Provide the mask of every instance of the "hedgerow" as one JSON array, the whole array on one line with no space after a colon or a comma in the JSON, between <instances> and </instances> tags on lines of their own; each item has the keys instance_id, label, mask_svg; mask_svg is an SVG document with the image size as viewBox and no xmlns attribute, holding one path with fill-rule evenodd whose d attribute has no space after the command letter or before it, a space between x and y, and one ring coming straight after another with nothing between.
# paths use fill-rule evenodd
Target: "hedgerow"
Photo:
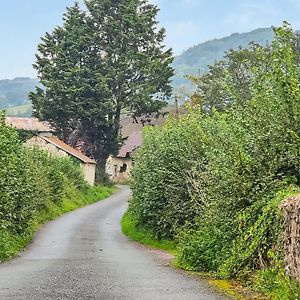
<instances>
[{"instance_id":1,"label":"hedgerow","mask_svg":"<svg viewBox=\"0 0 300 300\"><path fill-rule=\"evenodd\" d=\"M186 123L175 124L173 120L162 129L154 128L147 128L144 138L144 145L139 153L140 159L137 160L134 170L134 182L133 186L134 196L134 201L131 205L131 209L135 211L139 224L150 229L154 229L158 238L173 238L177 233L177 229L190 224L201 209L200 199L189 197L190 183L191 178L188 177L187 170L191 170L195 162L193 160L202 150L202 145L196 141L202 138L201 130L198 123L192 119L188 122L190 130L186 130L187 128Z\"/></svg>"},{"instance_id":2,"label":"hedgerow","mask_svg":"<svg viewBox=\"0 0 300 300\"><path fill-rule=\"evenodd\" d=\"M11 257L19 250L25 246L32 236L38 225L57 216L62 213L91 202L102 199L112 191L112 188L101 187L92 189L85 181L80 166L68 158L60 158L51 156L45 152L36 148L29 148L24 146L20 139L16 130L5 125L4 114L0 114L0 119L0 261Z\"/></svg>"},{"instance_id":3,"label":"hedgerow","mask_svg":"<svg viewBox=\"0 0 300 300\"><path fill-rule=\"evenodd\" d=\"M163 129L147 128L144 132L144 143L137 157L133 174L133 198L128 209L137 221L137 226L155 233L158 238L170 238L178 243L177 263L185 268L200 271L214 271L223 277L247 276L258 270L274 270L274 260L279 261L277 273L282 272L283 260L283 221L277 205L286 197L300 191L300 78L299 55L295 48L294 34L286 23L284 26L275 30L276 38L267 51L262 47L257 49L257 62L252 69L251 98L242 104L233 102L222 112L212 111L207 114L197 107L190 108L189 114L179 120L170 120ZM229 82L228 91L234 92ZM268 68L264 68L268 60ZM262 279L258 286L262 286Z\"/></svg>"}]
</instances>

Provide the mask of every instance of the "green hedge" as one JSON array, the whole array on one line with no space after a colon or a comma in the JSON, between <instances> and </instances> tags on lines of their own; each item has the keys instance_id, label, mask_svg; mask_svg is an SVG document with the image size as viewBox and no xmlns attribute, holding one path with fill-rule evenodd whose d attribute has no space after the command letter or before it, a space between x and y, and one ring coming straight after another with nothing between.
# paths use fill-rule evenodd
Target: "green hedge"
<instances>
[{"instance_id":1,"label":"green hedge","mask_svg":"<svg viewBox=\"0 0 300 300\"><path fill-rule=\"evenodd\" d=\"M146 130L144 137L143 146L139 154L140 159L136 161L133 177L134 179L133 187L134 195L134 201L130 207L134 210L140 224L149 229L155 229L158 238L170 238L174 237L181 226L188 225L199 212L201 208L198 204L198 199L193 199L189 197L190 184L188 174L194 163L193 159L202 151L202 145L197 142L202 137L201 130L198 123L191 120L186 123L176 124L172 121L162 129L151 127ZM188 125L190 130L186 130Z\"/></svg>"},{"instance_id":2,"label":"green hedge","mask_svg":"<svg viewBox=\"0 0 300 300\"><path fill-rule=\"evenodd\" d=\"M190 113L179 121L170 120L164 128L147 128L144 132L144 144L137 157L133 175L133 198L130 204L129 211L137 221L137 226L155 233L158 238L173 238L178 244L177 261L183 268L200 271L214 271L223 277L246 277L258 270L274 269L275 261L278 274L282 272L283 252L282 236L283 228L282 218L278 210L278 205L285 197L299 192L300 180L300 71L298 64L298 54L295 49L293 32L287 25L276 30L276 38L269 51L261 51L257 66L253 69L252 99L242 106L234 103L226 112L205 114L192 107ZM261 68L267 59L269 63L269 69Z\"/></svg>"},{"instance_id":3,"label":"green hedge","mask_svg":"<svg viewBox=\"0 0 300 300\"><path fill-rule=\"evenodd\" d=\"M79 165L68 158L56 158L39 149L25 147L19 139L17 131L5 125L3 113L0 117L0 261L8 258L12 256L26 244L31 238L33 233L38 227L38 225L63 213L97 200L101 200L107 196L112 192L113 188L103 187L90 188L86 183Z\"/></svg>"}]
</instances>

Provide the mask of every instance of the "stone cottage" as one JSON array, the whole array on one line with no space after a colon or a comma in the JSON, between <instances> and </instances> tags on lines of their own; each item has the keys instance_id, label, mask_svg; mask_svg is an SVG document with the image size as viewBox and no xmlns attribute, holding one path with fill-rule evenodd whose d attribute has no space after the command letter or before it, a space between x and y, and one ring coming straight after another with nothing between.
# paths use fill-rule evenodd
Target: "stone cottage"
<instances>
[{"instance_id":1,"label":"stone cottage","mask_svg":"<svg viewBox=\"0 0 300 300\"><path fill-rule=\"evenodd\" d=\"M26 144L30 146L37 146L40 148L45 150L52 155L64 157L65 156L69 156L79 161L81 167L86 181L92 186L95 184L96 161L91 159L83 154L79 151L70 146L54 136L41 136L37 135L26 141Z\"/></svg>"},{"instance_id":2,"label":"stone cottage","mask_svg":"<svg viewBox=\"0 0 300 300\"><path fill-rule=\"evenodd\" d=\"M109 176L112 181L117 182L125 182L129 180L130 174L133 164L133 158L134 154L137 150L142 144L142 136L141 131L132 132L124 142L123 146L121 147L117 156L110 156L107 161L106 166L106 172Z\"/></svg>"},{"instance_id":3,"label":"stone cottage","mask_svg":"<svg viewBox=\"0 0 300 300\"><path fill-rule=\"evenodd\" d=\"M142 133L143 129L147 126L155 126L162 127L166 120L166 118L162 115L156 118L152 118L151 120L142 120L142 118L138 118L134 121L131 116L123 115L121 118L121 132L124 142L120 150L119 151L118 155L109 157L106 164L106 172L111 180L115 182L125 182L129 180L131 171L134 163L134 155L142 145ZM169 109L168 111L168 115L174 115L173 111Z\"/></svg>"},{"instance_id":4,"label":"stone cottage","mask_svg":"<svg viewBox=\"0 0 300 300\"><path fill-rule=\"evenodd\" d=\"M62 156L69 156L75 159L79 162L83 172L86 181L92 186L95 184L96 165L96 161L89 158L79 151L68 145L53 135L53 129L45 122L41 122L37 119L33 118L24 118L6 117L6 124L15 128L19 130L31 131L37 134L25 142L30 146L37 146L45 150L53 155L64 157Z\"/></svg>"}]
</instances>

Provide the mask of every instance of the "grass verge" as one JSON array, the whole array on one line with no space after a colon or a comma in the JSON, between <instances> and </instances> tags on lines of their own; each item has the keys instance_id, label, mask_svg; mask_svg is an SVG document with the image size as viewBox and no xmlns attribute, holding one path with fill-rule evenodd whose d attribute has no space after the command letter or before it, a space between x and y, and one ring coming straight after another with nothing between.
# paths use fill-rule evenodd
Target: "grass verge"
<instances>
[{"instance_id":1,"label":"grass verge","mask_svg":"<svg viewBox=\"0 0 300 300\"><path fill-rule=\"evenodd\" d=\"M168 251L174 254L176 251L176 245L173 241L165 240L160 240L156 239L154 235L150 232L142 228L138 228L137 223L137 221L131 213L127 211L123 217L122 220L122 230L124 234L133 240L140 243L157 249L164 250Z\"/></svg>"},{"instance_id":2,"label":"grass verge","mask_svg":"<svg viewBox=\"0 0 300 300\"><path fill-rule=\"evenodd\" d=\"M158 240L154 234L145 229L138 226L138 222L134 216L128 211L124 215L121 222L122 228L123 233L131 239L144 245L157 249L166 251L176 256L176 243L172 241L166 240ZM222 280L216 277L211 273L193 272L187 271L187 273L200 279L208 281L211 286L222 294L228 296L232 299L239 300L250 300L254 299L259 300L269 299L262 296L254 292L250 289L245 288L240 282L232 280ZM176 258L173 262L173 266L176 268L185 269L178 265Z\"/></svg>"},{"instance_id":3,"label":"grass verge","mask_svg":"<svg viewBox=\"0 0 300 300\"><path fill-rule=\"evenodd\" d=\"M60 203L56 204L52 202L45 204L45 209L40 212L23 234L16 234L4 229L0 229L0 262L6 261L14 257L31 242L35 232L39 229L41 225L66 213L93 203L97 202L106 198L113 193L116 189L115 187L103 186L97 186L93 187L89 187L84 191L79 192L73 188L67 191L66 196Z\"/></svg>"}]
</instances>

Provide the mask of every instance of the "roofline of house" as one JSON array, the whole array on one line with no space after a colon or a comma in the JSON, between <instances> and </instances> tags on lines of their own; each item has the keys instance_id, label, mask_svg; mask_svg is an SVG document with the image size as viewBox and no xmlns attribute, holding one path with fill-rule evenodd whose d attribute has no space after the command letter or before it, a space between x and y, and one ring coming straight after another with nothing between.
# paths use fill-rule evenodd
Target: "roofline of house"
<instances>
[{"instance_id":1,"label":"roofline of house","mask_svg":"<svg viewBox=\"0 0 300 300\"><path fill-rule=\"evenodd\" d=\"M79 160L87 164L97 164L97 162L96 161L91 159L87 157L89 161L87 161L83 160L80 156L76 155L76 153L71 153L66 149L62 147L46 137L47 136L39 136L42 138L47 142L52 144L56 146L58 148L64 151L65 152L66 152L70 155L75 157Z\"/></svg>"}]
</instances>

